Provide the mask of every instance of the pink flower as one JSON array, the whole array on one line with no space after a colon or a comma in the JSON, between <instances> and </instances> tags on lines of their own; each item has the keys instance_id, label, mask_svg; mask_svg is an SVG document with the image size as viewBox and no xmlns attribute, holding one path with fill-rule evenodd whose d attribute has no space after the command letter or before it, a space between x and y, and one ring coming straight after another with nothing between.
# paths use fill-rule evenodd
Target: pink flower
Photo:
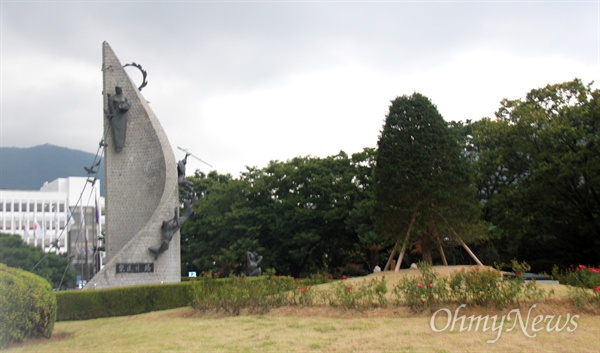
<instances>
[{"instance_id":1,"label":"pink flower","mask_svg":"<svg viewBox=\"0 0 600 353\"><path fill-rule=\"evenodd\" d=\"M418 288L422 288L422 284L420 283L418 283L417 286Z\"/></svg>"},{"instance_id":2,"label":"pink flower","mask_svg":"<svg viewBox=\"0 0 600 353\"><path fill-rule=\"evenodd\" d=\"M427 289L431 288L431 284L427 284L426 287Z\"/></svg>"},{"instance_id":3,"label":"pink flower","mask_svg":"<svg viewBox=\"0 0 600 353\"><path fill-rule=\"evenodd\" d=\"M600 286L597 286L594 290L594 292L598 293L599 291L600 293Z\"/></svg>"},{"instance_id":4,"label":"pink flower","mask_svg":"<svg viewBox=\"0 0 600 353\"><path fill-rule=\"evenodd\" d=\"M515 276L518 277L522 276L521 275L521 273L519 272L515 272Z\"/></svg>"},{"instance_id":5,"label":"pink flower","mask_svg":"<svg viewBox=\"0 0 600 353\"><path fill-rule=\"evenodd\" d=\"M349 276L343 275L342 278L342 280L346 280L348 277Z\"/></svg>"},{"instance_id":6,"label":"pink flower","mask_svg":"<svg viewBox=\"0 0 600 353\"><path fill-rule=\"evenodd\" d=\"M581 269L585 269L586 267L583 265L579 265L580 270Z\"/></svg>"},{"instance_id":7,"label":"pink flower","mask_svg":"<svg viewBox=\"0 0 600 353\"><path fill-rule=\"evenodd\" d=\"M297 286L297 289L304 293L308 292L307 291L304 287L300 286Z\"/></svg>"},{"instance_id":8,"label":"pink flower","mask_svg":"<svg viewBox=\"0 0 600 353\"><path fill-rule=\"evenodd\" d=\"M596 268L590 268L592 267L588 268L589 270L593 272L598 274L599 272L600 274L600 269Z\"/></svg>"}]
</instances>

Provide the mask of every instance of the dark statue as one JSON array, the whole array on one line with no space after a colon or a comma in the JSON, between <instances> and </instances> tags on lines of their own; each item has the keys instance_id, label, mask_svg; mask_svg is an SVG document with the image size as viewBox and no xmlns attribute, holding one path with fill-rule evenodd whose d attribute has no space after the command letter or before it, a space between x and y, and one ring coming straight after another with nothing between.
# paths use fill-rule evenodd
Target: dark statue
<instances>
[{"instance_id":1,"label":"dark statue","mask_svg":"<svg viewBox=\"0 0 600 353\"><path fill-rule=\"evenodd\" d=\"M185 174L187 161L188 156L192 154L186 153L184 159L179 161L177 165L178 179L178 184L188 189L188 193L193 191L193 183L189 181L185 178Z\"/></svg>"},{"instance_id":2,"label":"dark statue","mask_svg":"<svg viewBox=\"0 0 600 353\"><path fill-rule=\"evenodd\" d=\"M262 260L263 257L258 255L259 254L255 251L253 252L249 251L246 253L248 272L248 276L259 276L263 273L261 269L258 265Z\"/></svg>"},{"instance_id":3,"label":"dark statue","mask_svg":"<svg viewBox=\"0 0 600 353\"><path fill-rule=\"evenodd\" d=\"M149 251L154 254L156 260L158 256L167 250L172 239L175 234L187 220L188 220L192 213L194 204L197 202L197 198L195 195L190 199L184 201L183 209L182 213L178 216L178 208L175 208L174 213L174 217L167 221L163 221L161 227L161 244L158 246L148 248Z\"/></svg>"},{"instance_id":4,"label":"dark statue","mask_svg":"<svg viewBox=\"0 0 600 353\"><path fill-rule=\"evenodd\" d=\"M193 212L193 207L198 200L198 195L194 192L193 183L185 179L185 170L188 156L191 154L186 152L185 158L177 163L178 181L178 185L186 189L183 194L183 209L180 215L178 213L178 208L175 208L174 215L172 219L162 222L161 229L161 243L159 246L149 247L148 250L155 255L155 261L158 257L158 256L167 250L174 235L189 218Z\"/></svg>"},{"instance_id":5,"label":"dark statue","mask_svg":"<svg viewBox=\"0 0 600 353\"><path fill-rule=\"evenodd\" d=\"M109 107L108 117L110 121L115 145L115 149L118 153L121 151L125 142L127 123L127 113L131 107L131 106L127 99L123 94L121 86L115 86L115 96L108 95L108 109Z\"/></svg>"}]
</instances>

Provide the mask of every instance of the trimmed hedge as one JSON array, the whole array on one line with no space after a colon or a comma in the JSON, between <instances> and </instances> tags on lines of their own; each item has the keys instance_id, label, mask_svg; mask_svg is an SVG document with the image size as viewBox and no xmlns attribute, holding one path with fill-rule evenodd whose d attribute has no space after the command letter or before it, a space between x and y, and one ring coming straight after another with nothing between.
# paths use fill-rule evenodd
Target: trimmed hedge
<instances>
[{"instance_id":1,"label":"trimmed hedge","mask_svg":"<svg viewBox=\"0 0 600 353\"><path fill-rule=\"evenodd\" d=\"M149 312L189 306L192 302L193 294L190 282L159 284L88 290L75 290L56 292L58 307L58 321L83 320L107 317L134 315Z\"/></svg>"},{"instance_id":2,"label":"trimmed hedge","mask_svg":"<svg viewBox=\"0 0 600 353\"><path fill-rule=\"evenodd\" d=\"M10 267L0 263L0 350L13 342L21 342L31 337L50 337L53 331L57 312L57 301L50 284L46 279L24 270Z\"/></svg>"}]
</instances>

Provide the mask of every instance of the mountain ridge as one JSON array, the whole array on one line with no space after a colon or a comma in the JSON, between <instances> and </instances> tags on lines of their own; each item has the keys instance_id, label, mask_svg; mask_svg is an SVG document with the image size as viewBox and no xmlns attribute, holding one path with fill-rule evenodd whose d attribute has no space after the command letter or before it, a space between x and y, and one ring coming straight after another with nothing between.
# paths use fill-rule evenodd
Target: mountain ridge
<instances>
[{"instance_id":1,"label":"mountain ridge","mask_svg":"<svg viewBox=\"0 0 600 353\"><path fill-rule=\"evenodd\" d=\"M48 144L43 144L37 146L24 148L16 147L0 147L0 189L21 190L39 190L46 182L50 182L58 178L75 177L87 177L88 173L83 167L89 168L94 164L95 154L79 150ZM102 160L99 166L95 168L97 177L101 183L101 194L104 195L104 161Z\"/></svg>"}]
</instances>

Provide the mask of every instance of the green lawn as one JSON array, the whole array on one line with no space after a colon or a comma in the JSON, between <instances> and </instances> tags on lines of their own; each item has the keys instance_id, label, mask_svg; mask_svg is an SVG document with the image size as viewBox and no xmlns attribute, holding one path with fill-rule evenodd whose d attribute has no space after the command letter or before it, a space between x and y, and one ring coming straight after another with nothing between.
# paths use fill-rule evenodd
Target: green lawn
<instances>
[{"instance_id":1,"label":"green lawn","mask_svg":"<svg viewBox=\"0 0 600 353\"><path fill-rule=\"evenodd\" d=\"M291 306L274 309L264 315L225 316L212 313L203 316L191 308L176 309L131 316L56 323L52 338L30 340L23 344L11 346L6 352L55 352L59 353L104 352L148 352L255 352L259 353L282 352L546 352L600 352L600 316L597 309L585 311L574 308L568 301L569 290L564 285L539 285L548 292L553 291L552 299L543 299L530 311L531 320L526 324L527 337L514 314L511 321L505 320L502 329L476 329L460 331L458 322L455 329L435 332L431 327L432 310L414 314L406 307L393 306L357 312L316 305L311 307ZM560 330L532 332L532 320L540 315L561 318ZM511 309L498 310L483 308L467 308L459 313L465 317L482 315L497 316L499 322ZM397 273L385 272L389 289L404 276L418 275L417 270L404 270ZM463 267L435 267L439 275L447 275ZM438 330L446 325L447 315L441 313L434 323ZM532 304L522 304L520 313L525 321ZM580 315L573 320L577 326L567 325L567 316ZM347 279L349 285L359 282L366 278ZM327 290L331 284L317 286L319 290ZM447 309L453 313L456 307ZM546 327L545 321L540 327Z\"/></svg>"},{"instance_id":2,"label":"green lawn","mask_svg":"<svg viewBox=\"0 0 600 353\"><path fill-rule=\"evenodd\" d=\"M600 316L582 315L577 319L577 328L572 332L538 332L536 337L528 338L520 330L518 324L512 332L506 332L506 327L497 342L491 344L486 342L497 338L497 332L458 332L434 332L430 327L431 312L412 316L401 308L379 309L361 313L340 311L328 308L315 308L288 307L274 310L266 315L257 315L230 317L202 317L190 308L175 309L127 317L108 318L83 321L57 322L52 339L31 340L23 345L10 347L6 352L55 352L59 353L82 352L142 352L146 353L161 352L370 352L598 352L600 345ZM548 313L548 309L541 308L533 314ZM436 327L443 327L445 318L441 318ZM554 315L558 314L555 309L550 309ZM522 309L523 315L527 314L527 309Z\"/></svg>"}]
</instances>

